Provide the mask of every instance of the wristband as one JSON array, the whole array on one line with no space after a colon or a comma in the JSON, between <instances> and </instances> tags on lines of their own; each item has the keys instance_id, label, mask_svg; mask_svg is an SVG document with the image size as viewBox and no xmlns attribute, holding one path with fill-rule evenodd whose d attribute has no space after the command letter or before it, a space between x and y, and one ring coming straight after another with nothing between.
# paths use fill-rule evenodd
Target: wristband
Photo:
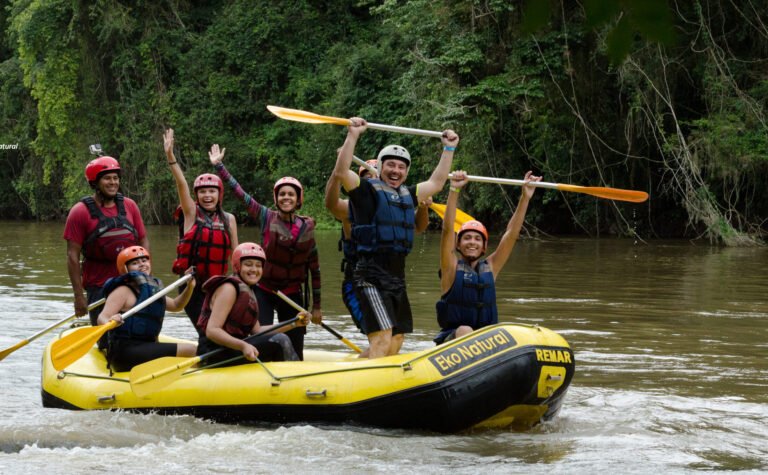
<instances>
[{"instance_id":1,"label":"wristband","mask_svg":"<svg viewBox=\"0 0 768 475\"><path fill-rule=\"evenodd\" d=\"M456 193L460 193L461 191L461 189L456 187L451 186L450 188L449 186L449 190Z\"/></svg>"},{"instance_id":2,"label":"wristband","mask_svg":"<svg viewBox=\"0 0 768 475\"><path fill-rule=\"evenodd\" d=\"M173 165L177 163L177 162L178 161L174 161L172 162L168 162L169 167L171 165Z\"/></svg>"},{"instance_id":3,"label":"wristband","mask_svg":"<svg viewBox=\"0 0 768 475\"><path fill-rule=\"evenodd\" d=\"M456 147L454 146L444 146L443 149L445 151L455 151L456 149Z\"/></svg>"}]
</instances>

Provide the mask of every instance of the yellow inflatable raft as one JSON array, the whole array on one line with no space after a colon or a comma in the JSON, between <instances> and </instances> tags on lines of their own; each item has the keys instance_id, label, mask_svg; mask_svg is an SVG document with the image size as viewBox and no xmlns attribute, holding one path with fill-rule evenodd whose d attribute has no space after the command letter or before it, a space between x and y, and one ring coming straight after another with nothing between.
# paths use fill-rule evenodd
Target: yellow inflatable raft
<instances>
[{"instance_id":1,"label":"yellow inflatable raft","mask_svg":"<svg viewBox=\"0 0 768 475\"><path fill-rule=\"evenodd\" d=\"M349 353L305 350L305 361L252 364L221 368L192 368L168 385L140 398L132 391L128 373L109 373L103 354L94 347L87 355L60 372L52 368L50 343L43 354L42 397L44 407L88 410L113 409L170 414L188 414L217 421L242 424L269 423L346 423L383 427L423 429L444 432L453 432L473 428L526 428L553 417L559 410L575 369L573 353L566 341L556 333L543 327L511 324L499 324L484 328L462 338L426 350L373 360L361 359Z\"/></svg>"}]
</instances>

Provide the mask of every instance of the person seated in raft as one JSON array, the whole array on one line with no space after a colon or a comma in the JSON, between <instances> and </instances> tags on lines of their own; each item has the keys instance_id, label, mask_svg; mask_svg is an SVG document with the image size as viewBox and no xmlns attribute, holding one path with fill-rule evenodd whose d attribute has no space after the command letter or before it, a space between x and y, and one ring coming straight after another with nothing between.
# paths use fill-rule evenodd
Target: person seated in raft
<instances>
[{"instance_id":1,"label":"person seated in raft","mask_svg":"<svg viewBox=\"0 0 768 475\"><path fill-rule=\"evenodd\" d=\"M255 346L243 340L248 336L268 330L276 325L262 326L259 321L259 305L252 289L261 279L266 258L264 250L258 244L247 242L239 245L233 253L232 262L233 274L228 276L213 276L204 283L203 288L206 295L198 324L198 330L201 334L198 347L198 355L224 347L237 351L224 352L217 356L212 357L209 361L213 363L231 359L240 351L247 361L237 360L231 364L240 364L256 361L257 357L263 362L270 361L295 361L300 360L289 337L281 332L300 327L306 327L312 315L308 312L299 314L300 319L289 326L280 328L265 342Z\"/></svg>"},{"instance_id":2,"label":"person seated in raft","mask_svg":"<svg viewBox=\"0 0 768 475\"><path fill-rule=\"evenodd\" d=\"M350 314L354 323L363 334L367 334L365 321L359 301L355 293L353 283L353 277L356 261L355 243L352 239L352 227L354 223L352 208L347 200L340 197L341 183L333 173L326 184L325 195L325 206L342 225L342 230L339 242L339 248L342 252L341 270L344 275L342 283L342 299ZM428 208L432 201L430 196L426 201L420 202L416 214L415 232L419 233L424 231L428 225ZM378 161L374 159L365 161L371 168L360 165L358 173L361 179L375 179L379 177L376 171ZM359 355L362 359L368 357L368 348Z\"/></svg>"},{"instance_id":3,"label":"person seated in raft","mask_svg":"<svg viewBox=\"0 0 768 475\"><path fill-rule=\"evenodd\" d=\"M527 210L528 204L535 190L534 186L524 185L520 200L495 251L486 258L482 258L486 251L488 242L488 233L483 224L478 221L469 221L462 226L454 240L454 224L459 193L468 182L467 173L461 170L452 173L441 236L440 255L441 299L436 303L437 317L441 330L434 340L438 345L452 339L460 337L485 326L498 323L495 287L495 279L507 261L518 238ZM524 177L526 182L542 181L540 176L533 176L529 170ZM460 257L455 256L454 250L458 252Z\"/></svg>"},{"instance_id":4,"label":"person seated in raft","mask_svg":"<svg viewBox=\"0 0 768 475\"><path fill-rule=\"evenodd\" d=\"M121 313L128 310L147 299L162 289L162 283L151 275L151 258L149 252L141 246L131 246L121 251L117 257L117 268L120 276L109 279L105 284L104 289L106 301L102 310L97 319L97 325L103 325L113 320L121 324L107 333L107 360L112 371L120 372L129 370L135 366L157 358L169 356L190 357L195 356L196 345L188 343L163 343L158 340L166 310L173 311L181 311L190 299L195 286L193 278L184 291L174 298L166 297L159 299L139 312L123 321ZM191 267L186 273L192 272Z\"/></svg>"}]
</instances>

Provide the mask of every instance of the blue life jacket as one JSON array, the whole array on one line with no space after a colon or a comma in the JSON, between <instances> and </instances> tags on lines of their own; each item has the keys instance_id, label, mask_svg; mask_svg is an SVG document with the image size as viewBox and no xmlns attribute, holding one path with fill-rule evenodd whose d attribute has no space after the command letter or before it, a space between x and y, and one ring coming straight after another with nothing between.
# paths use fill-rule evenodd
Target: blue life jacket
<instances>
[{"instance_id":1,"label":"blue life jacket","mask_svg":"<svg viewBox=\"0 0 768 475\"><path fill-rule=\"evenodd\" d=\"M415 214L413 197L405 186L401 185L397 190L378 179L369 179L369 183L373 186L376 193L376 209L373 223L365 225L355 224L352 229L352 237L358 253L397 253L408 254L413 246L415 222Z\"/></svg>"},{"instance_id":2,"label":"blue life jacket","mask_svg":"<svg viewBox=\"0 0 768 475\"><path fill-rule=\"evenodd\" d=\"M111 342L117 339L126 339L148 341L156 341L160 333L166 308L165 297L158 299L148 306L124 320L123 324L110 331L109 336ZM109 279L105 284L104 289L105 297L122 285L130 287L136 297L136 305L146 300L162 289L162 283L157 279L140 272L134 271Z\"/></svg>"},{"instance_id":3,"label":"blue life jacket","mask_svg":"<svg viewBox=\"0 0 768 475\"><path fill-rule=\"evenodd\" d=\"M493 275L490 266L485 259L478 262L476 270L464 261L460 259L457 264L455 280L451 288L436 304L438 322L442 329L455 329L462 325L470 326L475 330L486 326L498 323L495 286Z\"/></svg>"}]
</instances>

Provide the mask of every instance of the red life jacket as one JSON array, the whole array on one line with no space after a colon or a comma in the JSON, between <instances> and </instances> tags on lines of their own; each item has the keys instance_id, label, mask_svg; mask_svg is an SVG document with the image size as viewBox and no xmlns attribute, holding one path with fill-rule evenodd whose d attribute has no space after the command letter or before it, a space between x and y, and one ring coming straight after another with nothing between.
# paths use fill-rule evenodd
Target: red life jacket
<instances>
[{"instance_id":1,"label":"red life jacket","mask_svg":"<svg viewBox=\"0 0 768 475\"><path fill-rule=\"evenodd\" d=\"M267 257L262 278L260 283L271 289L279 289L294 285L300 285L304 283L308 270L310 254L316 247L314 236L315 221L310 218L301 216L297 216L301 223L298 234L295 239L291 233L291 227L279 218L278 213L269 213L264 226L264 232L265 252Z\"/></svg>"},{"instance_id":2,"label":"red life jacket","mask_svg":"<svg viewBox=\"0 0 768 475\"><path fill-rule=\"evenodd\" d=\"M98 220L97 228L87 236L82 245L82 252L86 259L102 261L115 262L119 253L125 248L139 244L137 231L127 218L123 195L118 193L115 198L115 203L118 212L117 216L106 218L92 196L86 196L80 200L87 208L92 219Z\"/></svg>"},{"instance_id":3,"label":"red life jacket","mask_svg":"<svg viewBox=\"0 0 768 475\"><path fill-rule=\"evenodd\" d=\"M258 303L252 289L235 275L227 276L213 276L204 283L202 289L206 294L197 324L199 331L204 335L212 312L210 301L216 289L224 283L230 283L236 286L237 292L237 298L228 315L223 328L228 334L239 339L243 339L249 335L259 315Z\"/></svg>"},{"instance_id":4,"label":"red life jacket","mask_svg":"<svg viewBox=\"0 0 768 475\"><path fill-rule=\"evenodd\" d=\"M229 232L229 224L226 216L221 210L217 210L212 216L206 212L197 204L195 224L182 236L184 226L182 213L179 225L179 232L180 238L177 247L177 256L172 269L175 274L181 275L191 266L196 266L196 279L200 282L204 282L208 277L227 274L231 253L231 240Z\"/></svg>"}]
</instances>

